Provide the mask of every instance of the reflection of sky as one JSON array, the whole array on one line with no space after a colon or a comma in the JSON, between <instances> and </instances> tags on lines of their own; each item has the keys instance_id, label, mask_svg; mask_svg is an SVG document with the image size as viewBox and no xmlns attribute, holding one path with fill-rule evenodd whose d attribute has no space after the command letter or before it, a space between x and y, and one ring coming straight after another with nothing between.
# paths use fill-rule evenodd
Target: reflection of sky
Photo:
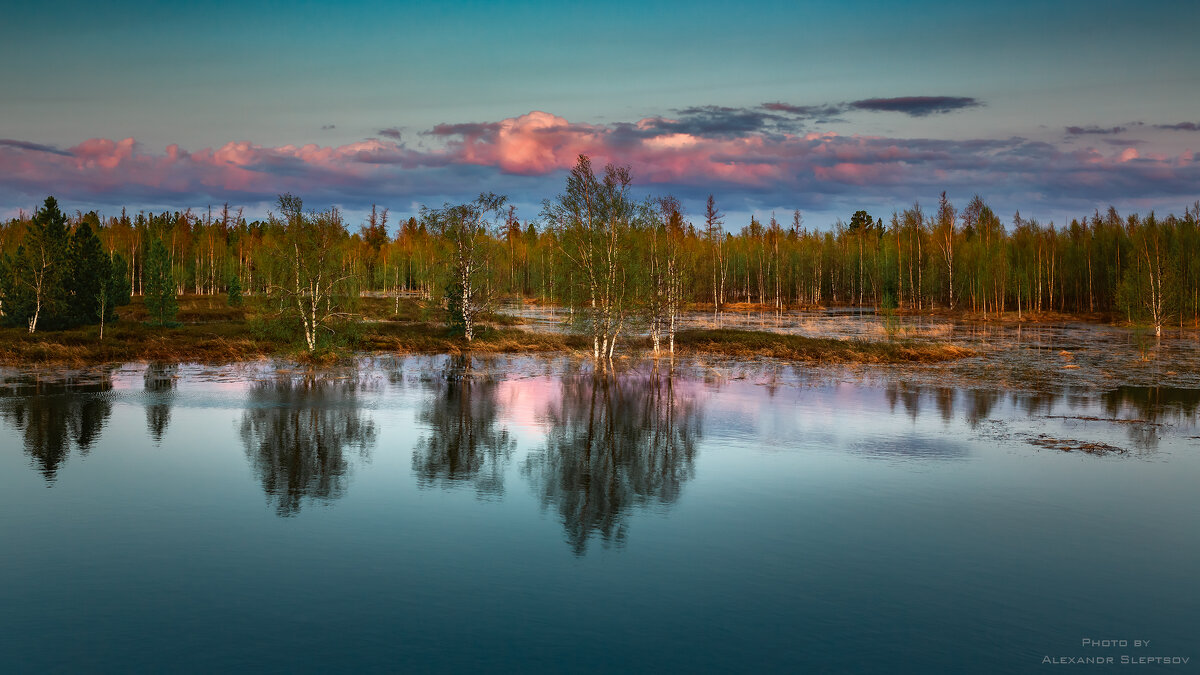
<instances>
[{"instance_id":1,"label":"reflection of sky","mask_svg":"<svg viewBox=\"0 0 1200 675\"><path fill-rule=\"evenodd\" d=\"M479 185L510 194L533 217L537 201L561 189L561 168L580 150L631 162L642 186L679 193L694 208L711 188L732 215L804 209L815 227L862 206L884 213L917 199L931 203L942 188L961 203L980 190L1003 212L1061 221L1108 204L1179 209L1191 192L1198 108L1194 3L1070 2L955 3L761 2L734 11L720 3L608 3L602 8L555 3L310 3L300 8L260 2L188 4L126 3L26 3L6 11L7 24L20 27L0 47L5 95L0 101L0 153L0 209L30 208L46 191L56 190L66 206L200 206L229 200L257 211L278 192L294 190L316 203L338 202L355 214L374 200L407 215L419 203L466 196ZM503 140L428 133L503 122L515 128ZM550 136L522 115L542 110L567 124L556 145L533 141ZM946 112L874 100L972 99L976 104ZM635 123L648 120L681 132L639 140ZM784 134L837 133L839 142L780 142ZM791 117L771 102L809 111ZM46 50L44 26L61 38ZM821 153L839 155L838 162L815 161ZM887 159L910 150L901 165Z\"/></svg>"},{"instance_id":2,"label":"reflection of sky","mask_svg":"<svg viewBox=\"0 0 1200 675\"><path fill-rule=\"evenodd\" d=\"M496 394L497 424L520 432L502 498L482 500L470 489L418 487L411 460L419 438L431 431L420 419L445 359L401 359L402 376L390 382L380 370L362 374L374 384L344 403L379 431L369 453L348 453L347 483L335 500L306 504L291 518L279 518L254 474L238 431L248 393L211 380L227 375L245 385L245 373L183 369L161 445L147 441L141 368L116 375L111 413L87 455L72 452L51 487L29 463L13 419L0 415L0 539L7 544L0 572L0 633L9 640L0 661L19 659L36 671L102 664L149 671L183 658L209 671L269 655L271 668L327 670L435 662L431 669L468 669L525 654L550 669L567 662L601 669L841 671L847 654L868 671L893 671L898 658L922 671L953 672L975 659L1010 673L1078 643L1078 626L1137 624L1171 650L1191 647L1198 551L1193 531L1198 462L1189 431L1164 426L1157 445L1122 458L1036 449L1024 441L1025 431L1103 437L1121 446L1125 427L1085 420L1029 419L1021 396L999 396L976 429L967 422L970 394L911 388L893 404L886 388L849 384L766 387L752 380L680 381L674 392L696 403L702 424L693 469L673 501L623 502L624 546L593 546L573 556L557 509L544 505L521 460L544 449L542 408L556 404L557 382L531 367L497 386L472 389ZM1038 409L1037 414L1101 414L1097 397L1073 397ZM940 455L903 449L948 448Z\"/></svg>"}]
</instances>

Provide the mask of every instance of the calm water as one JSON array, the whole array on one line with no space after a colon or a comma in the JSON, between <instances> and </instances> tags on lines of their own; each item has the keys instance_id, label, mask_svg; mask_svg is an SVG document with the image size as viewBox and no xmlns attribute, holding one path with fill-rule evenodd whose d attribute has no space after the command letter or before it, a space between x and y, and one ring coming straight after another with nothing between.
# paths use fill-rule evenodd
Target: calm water
<instances>
[{"instance_id":1,"label":"calm water","mask_svg":"<svg viewBox=\"0 0 1200 675\"><path fill-rule=\"evenodd\" d=\"M6 374L0 397L0 670L402 670L1013 672L1080 668L1042 665L1043 656L1181 656L1189 665L1139 665L1140 671L1195 672L1200 664L1200 411L1200 390L1135 387L1036 394L907 385L897 381L845 382L784 368L722 372L692 364L674 379L637 369L599 381L567 361L433 359L364 361L358 368L307 374L258 365L218 368L133 365L99 373ZM1082 648L1083 639L1151 640L1150 648Z\"/></svg>"}]
</instances>

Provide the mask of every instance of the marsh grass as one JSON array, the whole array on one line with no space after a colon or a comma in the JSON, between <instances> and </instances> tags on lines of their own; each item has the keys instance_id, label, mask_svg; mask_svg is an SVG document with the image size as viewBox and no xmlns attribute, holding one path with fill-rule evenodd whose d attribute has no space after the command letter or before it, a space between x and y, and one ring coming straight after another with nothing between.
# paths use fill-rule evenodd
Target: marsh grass
<instances>
[{"instance_id":1,"label":"marsh grass","mask_svg":"<svg viewBox=\"0 0 1200 675\"><path fill-rule=\"evenodd\" d=\"M932 363L948 361L975 355L972 350L947 343L923 343L889 341L883 342L821 338L753 331L720 329L684 331L676 335L676 343L684 353L699 354L714 354L743 357L770 357L789 360L842 363Z\"/></svg>"},{"instance_id":2,"label":"marsh grass","mask_svg":"<svg viewBox=\"0 0 1200 675\"><path fill-rule=\"evenodd\" d=\"M353 320L343 322L311 353L304 350L298 326L273 318L272 308L261 298L247 297L243 308L227 307L224 296L182 297L178 325L158 327L147 324L148 314L138 297L130 306L121 308L118 320L107 325L103 341L96 326L60 331L43 331L32 335L20 328L0 328L0 365L63 365L76 366L135 361L224 363L282 356L308 363L328 364L361 352L408 353L590 353L590 338L582 335L521 330L520 320L503 314L488 313L472 343L451 333L444 320L443 308L404 298L397 313L394 299L364 297ZM715 355L827 362L894 363L931 363L969 356L974 352L948 344L844 340L731 329L683 330L676 337L678 355ZM634 354L650 351L649 338L633 338L622 341L622 349Z\"/></svg>"}]
</instances>

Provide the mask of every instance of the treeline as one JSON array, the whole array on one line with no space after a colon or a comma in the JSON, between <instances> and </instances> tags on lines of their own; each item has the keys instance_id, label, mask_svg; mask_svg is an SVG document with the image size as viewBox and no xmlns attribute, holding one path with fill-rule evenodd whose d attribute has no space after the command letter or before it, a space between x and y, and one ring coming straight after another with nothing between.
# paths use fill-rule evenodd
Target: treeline
<instances>
[{"instance_id":1,"label":"treeline","mask_svg":"<svg viewBox=\"0 0 1200 675\"><path fill-rule=\"evenodd\" d=\"M584 156L569 175L564 193L546 201L540 214L524 220L501 196L485 195L471 203L428 208L389 229L389 210L374 208L359 227L348 226L336 210L305 214L298 199L286 195L276 216L250 222L228 204L216 210L111 215L79 212L52 227L57 243L43 255L75 256L92 233L124 289L105 306L148 292L152 242L161 242L174 294L219 294L235 285L240 293L266 296L288 290L292 304L321 295L330 315L337 315L334 296L366 292L443 301L453 309L461 329L470 337L473 317L496 298L517 297L571 307L581 326L596 338L596 353L610 353L617 338L636 328L669 343L675 317L685 306L713 309L741 302L778 309L838 305L927 310L951 309L983 314L1060 312L1116 316L1156 327L1200 322L1200 201L1177 216L1121 214L1111 207L1058 226L1015 215L1006 223L978 195L959 209L943 196L928 209L916 204L885 216L859 211L824 228L809 228L799 212L729 224L711 196L703 213L685 214L675 198L633 200L628 169L609 167L597 174ZM0 226L0 294L5 320L29 323L29 281L38 263L29 254L45 236L50 200L34 217L18 217ZM91 286L64 290L38 315L40 325L98 322ZM297 267L307 264L293 237L308 226L324 248L325 292L296 282Z\"/></svg>"},{"instance_id":2,"label":"treeline","mask_svg":"<svg viewBox=\"0 0 1200 675\"><path fill-rule=\"evenodd\" d=\"M100 323L102 335L104 322L115 318L115 307L130 303L130 290L125 281L127 266L121 255L106 249L90 222L80 222L70 225L53 197L49 197L29 221L13 221L5 230L7 250L0 251L0 309L6 322L25 326L31 334L39 327L56 329ZM13 229L21 231L19 238L13 236Z\"/></svg>"}]
</instances>

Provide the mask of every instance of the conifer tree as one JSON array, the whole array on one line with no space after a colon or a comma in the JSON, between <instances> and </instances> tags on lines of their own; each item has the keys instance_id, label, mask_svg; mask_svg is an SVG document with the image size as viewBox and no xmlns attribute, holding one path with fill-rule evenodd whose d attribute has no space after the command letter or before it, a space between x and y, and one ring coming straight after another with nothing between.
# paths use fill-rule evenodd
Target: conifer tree
<instances>
[{"instance_id":1,"label":"conifer tree","mask_svg":"<svg viewBox=\"0 0 1200 675\"><path fill-rule=\"evenodd\" d=\"M238 275L235 274L230 277L228 284L227 299L227 304L231 307L241 307L243 303L242 291L240 279Z\"/></svg>"},{"instance_id":2,"label":"conifer tree","mask_svg":"<svg viewBox=\"0 0 1200 675\"><path fill-rule=\"evenodd\" d=\"M66 217L60 210L55 199L51 196L46 198L43 207L36 212L15 255L6 259L0 279L0 285L6 322L26 326L32 334L40 325L55 326L62 324L67 306L67 294L63 282L67 273L66 264L69 239Z\"/></svg>"},{"instance_id":3,"label":"conifer tree","mask_svg":"<svg viewBox=\"0 0 1200 675\"><path fill-rule=\"evenodd\" d=\"M114 308L114 312L109 318L115 317L115 307L129 305L131 301L131 294L129 268L126 259L119 253L113 253L110 258L109 288L109 300Z\"/></svg>"},{"instance_id":4,"label":"conifer tree","mask_svg":"<svg viewBox=\"0 0 1200 675\"><path fill-rule=\"evenodd\" d=\"M161 326L173 322L178 310L174 281L172 277L170 259L161 239L155 239L151 245L145 262L144 275L144 294L146 306L154 323Z\"/></svg>"},{"instance_id":5,"label":"conifer tree","mask_svg":"<svg viewBox=\"0 0 1200 675\"><path fill-rule=\"evenodd\" d=\"M103 251L101 242L88 223L84 222L79 225L71 237L68 255L69 271L66 281L67 298L68 304L66 319L68 325L90 325L98 323L105 317L101 316L101 296L104 296L104 313L112 310L112 304L108 294L112 270L111 261Z\"/></svg>"}]
</instances>

